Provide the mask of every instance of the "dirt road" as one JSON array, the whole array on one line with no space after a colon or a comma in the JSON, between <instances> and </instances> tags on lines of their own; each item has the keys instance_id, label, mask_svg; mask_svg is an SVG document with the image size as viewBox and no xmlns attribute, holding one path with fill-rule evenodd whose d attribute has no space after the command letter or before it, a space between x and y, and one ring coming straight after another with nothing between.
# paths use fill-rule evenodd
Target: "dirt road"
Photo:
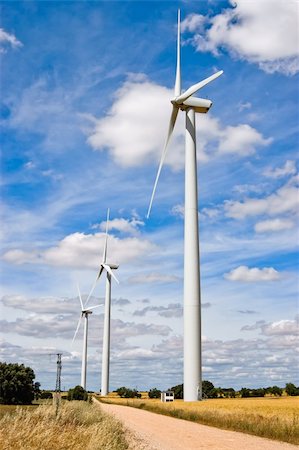
<instances>
[{"instance_id":1,"label":"dirt road","mask_svg":"<svg viewBox=\"0 0 299 450\"><path fill-rule=\"evenodd\" d=\"M149 412L130 407L115 405L101 403L101 408L106 412L113 415L122 422L129 431L128 437L131 444L129 450L293 450L298 449L297 446L289 444L257 437L237 432L223 430Z\"/></svg>"}]
</instances>

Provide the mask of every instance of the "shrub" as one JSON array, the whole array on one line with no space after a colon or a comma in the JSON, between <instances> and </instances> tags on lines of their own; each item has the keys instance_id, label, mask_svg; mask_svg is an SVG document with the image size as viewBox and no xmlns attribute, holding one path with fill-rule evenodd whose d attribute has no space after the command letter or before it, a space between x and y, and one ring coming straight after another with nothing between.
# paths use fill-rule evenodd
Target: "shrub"
<instances>
[{"instance_id":1,"label":"shrub","mask_svg":"<svg viewBox=\"0 0 299 450\"><path fill-rule=\"evenodd\" d=\"M87 401L88 399L88 394L84 389L82 386L77 385L75 388L71 389L69 389L67 399L70 401L74 400L78 400Z\"/></svg>"},{"instance_id":2,"label":"shrub","mask_svg":"<svg viewBox=\"0 0 299 450\"><path fill-rule=\"evenodd\" d=\"M127 387L122 387L116 390L116 391L118 395L122 398L141 398L141 394L135 389L125 388Z\"/></svg>"},{"instance_id":3,"label":"shrub","mask_svg":"<svg viewBox=\"0 0 299 450\"><path fill-rule=\"evenodd\" d=\"M159 389L155 388L154 388L150 390L148 394L149 398L160 398L161 394L161 391Z\"/></svg>"},{"instance_id":4,"label":"shrub","mask_svg":"<svg viewBox=\"0 0 299 450\"><path fill-rule=\"evenodd\" d=\"M51 391L43 390L42 392L41 390L40 399L52 399L53 397L53 395Z\"/></svg>"}]
</instances>

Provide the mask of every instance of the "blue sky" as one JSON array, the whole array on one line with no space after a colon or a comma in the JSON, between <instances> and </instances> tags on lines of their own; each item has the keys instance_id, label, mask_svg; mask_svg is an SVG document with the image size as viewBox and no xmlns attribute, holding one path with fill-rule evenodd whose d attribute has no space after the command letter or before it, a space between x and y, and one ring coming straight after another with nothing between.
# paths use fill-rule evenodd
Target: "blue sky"
<instances>
[{"instance_id":1,"label":"blue sky","mask_svg":"<svg viewBox=\"0 0 299 450\"><path fill-rule=\"evenodd\" d=\"M79 315L76 282L85 295L89 292L102 256L107 208L111 210L110 236L108 244L109 260L120 265L117 274L121 284L112 286L111 389L124 385L140 388L166 388L182 382L182 338L184 158L184 116L180 114L159 183L150 219L145 218L170 115L176 64L176 20L178 6L182 15L182 89L223 68L224 74L200 92L200 96L212 99L213 105L208 115L197 115L197 142L198 158L204 378L224 387L283 385L290 381L298 384L298 358L295 345L298 334L298 230L296 226L298 206L298 3L272 0L255 2L239 0L234 7L231 2L139 1L1 2L1 188L2 210L1 299L1 360L32 365L43 388L54 388L56 366L48 353L63 352L63 387L72 387L80 382L82 330L72 348L71 343ZM88 388L99 391L103 317L100 307L90 318ZM105 285L102 279L94 292L93 303L103 303Z\"/></svg>"}]
</instances>

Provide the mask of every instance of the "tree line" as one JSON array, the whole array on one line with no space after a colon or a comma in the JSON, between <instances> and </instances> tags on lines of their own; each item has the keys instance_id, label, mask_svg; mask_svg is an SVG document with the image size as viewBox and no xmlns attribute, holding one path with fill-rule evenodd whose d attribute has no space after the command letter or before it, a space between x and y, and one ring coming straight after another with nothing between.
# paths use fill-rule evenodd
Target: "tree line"
<instances>
[{"instance_id":1,"label":"tree line","mask_svg":"<svg viewBox=\"0 0 299 450\"><path fill-rule=\"evenodd\" d=\"M22 364L0 362L0 404L31 404L34 399L52 398L52 393L49 391L40 391L40 382L35 382L35 375L33 369L26 367ZM240 397L244 398L253 397L264 397L267 393L276 396L281 396L284 392L290 396L299 396L299 387L292 383L287 383L284 389L275 385L270 387L254 389L243 387L238 391L233 388L227 388L215 387L212 382L205 380L202 383L203 398L229 398ZM115 391L121 398L141 398L141 393L136 390L122 386ZM78 399L87 400L89 396L80 385L68 391L68 400ZM173 391L176 399L183 399L183 383L167 389ZM160 398L161 390L155 388L151 388L148 393L149 398Z\"/></svg>"}]
</instances>

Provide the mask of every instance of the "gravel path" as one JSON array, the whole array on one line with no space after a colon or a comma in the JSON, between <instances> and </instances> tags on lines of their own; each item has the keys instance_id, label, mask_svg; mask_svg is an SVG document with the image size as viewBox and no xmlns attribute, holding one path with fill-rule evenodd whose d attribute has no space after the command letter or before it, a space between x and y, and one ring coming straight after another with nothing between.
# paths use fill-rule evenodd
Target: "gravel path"
<instances>
[{"instance_id":1,"label":"gravel path","mask_svg":"<svg viewBox=\"0 0 299 450\"><path fill-rule=\"evenodd\" d=\"M238 432L222 430L217 428L198 424L183 420L161 415L130 407L101 403L101 408L106 412L113 415L122 422L128 430L127 437L130 443L130 450L293 450L298 449L298 446L257 437Z\"/></svg>"}]
</instances>

